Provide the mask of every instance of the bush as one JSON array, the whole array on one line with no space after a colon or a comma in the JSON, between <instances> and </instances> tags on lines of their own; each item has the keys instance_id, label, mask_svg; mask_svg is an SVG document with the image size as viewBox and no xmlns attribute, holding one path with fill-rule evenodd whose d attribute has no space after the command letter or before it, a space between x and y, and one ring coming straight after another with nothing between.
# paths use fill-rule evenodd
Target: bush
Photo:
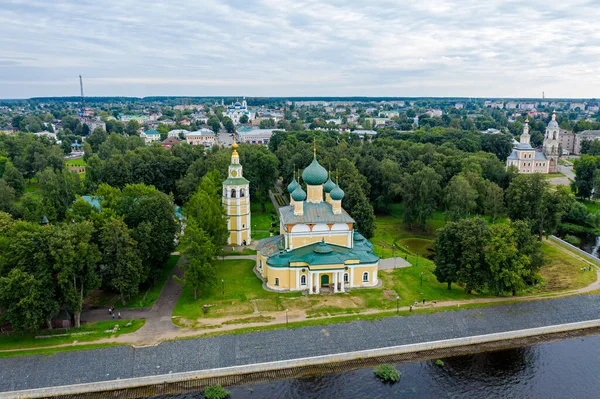
<instances>
[{"instance_id":1,"label":"bush","mask_svg":"<svg viewBox=\"0 0 600 399\"><path fill-rule=\"evenodd\" d=\"M572 235L565 235L563 239L570 244L575 246L579 246L582 240L577 237Z\"/></svg>"},{"instance_id":2,"label":"bush","mask_svg":"<svg viewBox=\"0 0 600 399\"><path fill-rule=\"evenodd\" d=\"M435 364L437 365L435 366L442 367L444 366L444 362L442 360L438 359L439 360L436 360Z\"/></svg>"},{"instance_id":3,"label":"bush","mask_svg":"<svg viewBox=\"0 0 600 399\"><path fill-rule=\"evenodd\" d=\"M378 366L374 369L374 373L381 381L391 383L399 382L401 374L394 366L387 364L383 364Z\"/></svg>"},{"instance_id":4,"label":"bush","mask_svg":"<svg viewBox=\"0 0 600 399\"><path fill-rule=\"evenodd\" d=\"M224 399L228 397L230 393L230 392L225 389L220 385L215 385L213 386L208 386L204 391L204 395L206 399Z\"/></svg>"}]
</instances>

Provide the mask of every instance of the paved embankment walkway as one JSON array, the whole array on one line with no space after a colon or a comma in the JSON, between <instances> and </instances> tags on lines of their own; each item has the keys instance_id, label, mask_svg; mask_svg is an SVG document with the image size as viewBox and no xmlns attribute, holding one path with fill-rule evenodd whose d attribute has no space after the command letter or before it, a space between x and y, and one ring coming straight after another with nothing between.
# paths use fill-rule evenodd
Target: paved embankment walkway
<instances>
[{"instance_id":1,"label":"paved embankment walkway","mask_svg":"<svg viewBox=\"0 0 600 399\"><path fill-rule=\"evenodd\" d=\"M392 317L374 321L357 321L351 323L309 327L165 342L153 347L135 348L126 346L84 351L61 353L50 356L31 356L0 359L0 392L147 376L273 361L331 354L502 332L597 319L600 313L600 295L583 295L562 298L426 314L416 314L406 317Z\"/></svg>"}]
</instances>

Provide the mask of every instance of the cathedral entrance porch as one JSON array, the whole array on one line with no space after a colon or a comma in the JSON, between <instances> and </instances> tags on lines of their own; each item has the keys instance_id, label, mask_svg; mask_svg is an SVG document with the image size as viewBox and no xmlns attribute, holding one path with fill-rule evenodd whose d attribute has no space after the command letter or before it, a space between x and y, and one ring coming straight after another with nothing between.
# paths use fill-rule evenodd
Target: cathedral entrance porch
<instances>
[{"instance_id":1,"label":"cathedral entrance porch","mask_svg":"<svg viewBox=\"0 0 600 399\"><path fill-rule=\"evenodd\" d=\"M333 292L331 293L345 292L344 277L343 278L344 270L339 271L315 272L309 272L308 286L309 290L309 294L319 294L323 292Z\"/></svg>"}]
</instances>

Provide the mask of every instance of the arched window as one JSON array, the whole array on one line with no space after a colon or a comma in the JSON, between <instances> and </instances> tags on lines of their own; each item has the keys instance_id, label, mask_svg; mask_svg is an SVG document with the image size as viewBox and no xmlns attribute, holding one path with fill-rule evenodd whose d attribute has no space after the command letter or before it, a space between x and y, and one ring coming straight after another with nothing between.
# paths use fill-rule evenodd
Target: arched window
<instances>
[{"instance_id":1,"label":"arched window","mask_svg":"<svg viewBox=\"0 0 600 399\"><path fill-rule=\"evenodd\" d=\"M348 273L344 273L343 279L344 283L349 283L349 277Z\"/></svg>"},{"instance_id":2,"label":"arched window","mask_svg":"<svg viewBox=\"0 0 600 399\"><path fill-rule=\"evenodd\" d=\"M279 286L279 278L275 278L275 286Z\"/></svg>"},{"instance_id":3,"label":"arched window","mask_svg":"<svg viewBox=\"0 0 600 399\"><path fill-rule=\"evenodd\" d=\"M240 189L240 198L244 198L245 196L245 191L244 189Z\"/></svg>"},{"instance_id":4,"label":"arched window","mask_svg":"<svg viewBox=\"0 0 600 399\"><path fill-rule=\"evenodd\" d=\"M368 282L369 280L369 274L368 272L364 272L363 275L363 282Z\"/></svg>"},{"instance_id":5,"label":"arched window","mask_svg":"<svg viewBox=\"0 0 600 399\"><path fill-rule=\"evenodd\" d=\"M306 275L302 275L301 278L301 285L306 285Z\"/></svg>"},{"instance_id":6,"label":"arched window","mask_svg":"<svg viewBox=\"0 0 600 399\"><path fill-rule=\"evenodd\" d=\"M236 191L237 190L233 189L231 191L231 198L236 198Z\"/></svg>"},{"instance_id":7,"label":"arched window","mask_svg":"<svg viewBox=\"0 0 600 399\"><path fill-rule=\"evenodd\" d=\"M263 269L263 262L261 259L259 262L259 269L261 273Z\"/></svg>"}]
</instances>

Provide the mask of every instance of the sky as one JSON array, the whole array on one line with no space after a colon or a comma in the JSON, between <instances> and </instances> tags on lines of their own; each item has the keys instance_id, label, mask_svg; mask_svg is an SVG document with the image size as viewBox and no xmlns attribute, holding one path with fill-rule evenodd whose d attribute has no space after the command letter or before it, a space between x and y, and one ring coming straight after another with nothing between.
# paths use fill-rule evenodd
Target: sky
<instances>
[{"instance_id":1,"label":"sky","mask_svg":"<svg viewBox=\"0 0 600 399\"><path fill-rule=\"evenodd\" d=\"M26 98L38 96L79 96L79 75L83 75L85 96L351 96L522 97L573 98L600 98L600 1L579 1L532 0L526 1L464 0L456 1L434 0L403 1L355 0L99 0L0 0L0 98Z\"/></svg>"}]
</instances>

